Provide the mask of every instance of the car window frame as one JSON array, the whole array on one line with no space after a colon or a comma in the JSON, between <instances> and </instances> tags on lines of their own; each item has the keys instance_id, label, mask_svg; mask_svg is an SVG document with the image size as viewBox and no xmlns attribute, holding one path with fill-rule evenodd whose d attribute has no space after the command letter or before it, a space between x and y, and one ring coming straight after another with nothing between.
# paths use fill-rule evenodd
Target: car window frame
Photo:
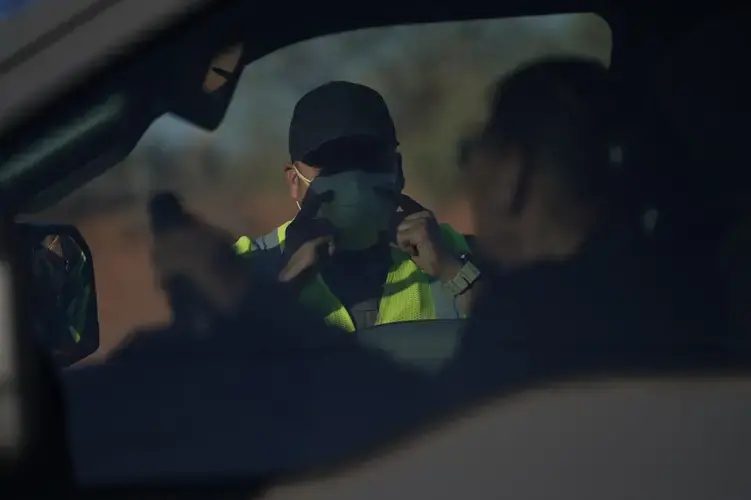
<instances>
[{"instance_id":1,"label":"car window frame","mask_svg":"<svg viewBox=\"0 0 751 500\"><path fill-rule=\"evenodd\" d=\"M155 31L177 22L197 9L213 2L209 0L161 0L157 2L149 0L68 0L64 2L52 2L43 0L18 13L11 23L3 22L0 26L0 110L0 133L6 132L19 118L45 104L66 91L104 63L113 54L118 53L133 44L144 40L144 32Z\"/></svg>"}]
</instances>

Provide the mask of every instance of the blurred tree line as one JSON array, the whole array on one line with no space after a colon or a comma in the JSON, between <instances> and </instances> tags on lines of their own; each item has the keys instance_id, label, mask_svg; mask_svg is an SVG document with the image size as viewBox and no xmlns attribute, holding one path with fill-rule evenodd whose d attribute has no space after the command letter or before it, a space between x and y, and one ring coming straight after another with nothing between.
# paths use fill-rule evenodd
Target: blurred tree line
<instances>
[{"instance_id":1,"label":"blurred tree line","mask_svg":"<svg viewBox=\"0 0 751 500\"><path fill-rule=\"evenodd\" d=\"M366 84L381 92L388 103L397 126L409 189L420 194L427 205L443 203L456 195L456 141L482 119L493 81L519 64L549 54L582 54L608 62L611 50L610 30L605 22L592 14L565 15L376 28L307 40L275 52L247 66L226 119L218 131L211 134L197 130L172 117L163 117L150 129L127 160L64 200L54 210L54 214L70 219L144 203L149 193L158 189L174 189L189 197L212 199L229 207L260 194L284 196L280 168L287 158L287 128L295 102L309 89L327 81L343 79Z\"/></svg>"}]
</instances>

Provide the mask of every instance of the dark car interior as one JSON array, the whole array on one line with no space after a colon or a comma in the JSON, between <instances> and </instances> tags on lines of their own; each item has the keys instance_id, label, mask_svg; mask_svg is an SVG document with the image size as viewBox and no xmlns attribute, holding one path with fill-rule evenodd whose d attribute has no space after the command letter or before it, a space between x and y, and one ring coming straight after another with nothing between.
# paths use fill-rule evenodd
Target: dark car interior
<instances>
[{"instance_id":1,"label":"dark car interior","mask_svg":"<svg viewBox=\"0 0 751 500\"><path fill-rule=\"evenodd\" d=\"M486 3L473 1L441 5L402 4L397 8L362 8L318 3L300 4L294 17L289 16L287 4L263 5L242 0L216 1L158 33L150 33L129 52L114 56L102 67L82 77L6 129L0 137L0 183L6 207L15 214L32 213L50 205L124 159L154 119L170 111L204 130L214 130L220 125L244 66L276 49L313 36L366 27L392 24L572 12L596 12L609 22L613 35L612 70L618 79L625 128L620 133L624 162L624 192L629 196L632 215L640 221L648 215L650 233L668 255L690 264L697 274L685 278L696 287L714 287L727 310L740 351L747 344L751 323L751 274L750 176L746 156L750 87L744 65L749 44L748 11L724 7L722 1L674 10L657 4L591 1ZM441 345L427 356L419 340L400 350L399 339L405 338L398 326L386 336L371 331L361 337L364 343L405 356L420 369L432 370L455 349L459 333L456 323L442 325ZM238 484L153 490L105 489L81 493L86 498L203 498L246 497L259 484ZM239 44L243 47L239 67L226 72L229 84L208 92L202 83L215 53ZM55 144L53 139L63 136L66 141ZM414 330L415 338L425 335Z\"/></svg>"}]
</instances>

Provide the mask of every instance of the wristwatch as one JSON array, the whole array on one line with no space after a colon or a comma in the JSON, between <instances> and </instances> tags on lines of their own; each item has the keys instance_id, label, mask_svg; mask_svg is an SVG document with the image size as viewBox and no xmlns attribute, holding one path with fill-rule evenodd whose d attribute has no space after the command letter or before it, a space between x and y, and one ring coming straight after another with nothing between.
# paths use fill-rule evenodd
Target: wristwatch
<instances>
[{"instance_id":1,"label":"wristwatch","mask_svg":"<svg viewBox=\"0 0 751 500\"><path fill-rule=\"evenodd\" d=\"M455 277L444 283L444 284L455 297L461 295L473 286L475 282L479 279L481 274L479 270L473 263L471 253L465 252L458 256L458 258L462 264L462 266Z\"/></svg>"}]
</instances>

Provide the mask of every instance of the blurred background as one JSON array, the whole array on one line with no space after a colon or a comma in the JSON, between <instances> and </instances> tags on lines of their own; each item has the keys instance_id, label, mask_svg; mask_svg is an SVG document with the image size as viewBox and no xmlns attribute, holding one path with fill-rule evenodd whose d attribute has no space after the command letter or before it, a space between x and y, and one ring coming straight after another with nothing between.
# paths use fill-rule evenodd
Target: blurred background
<instances>
[{"instance_id":1,"label":"blurred background","mask_svg":"<svg viewBox=\"0 0 751 500\"><path fill-rule=\"evenodd\" d=\"M0 20L9 18L13 16L24 8L30 5L37 0L0 0Z\"/></svg>"},{"instance_id":2,"label":"blurred background","mask_svg":"<svg viewBox=\"0 0 751 500\"><path fill-rule=\"evenodd\" d=\"M522 63L550 54L574 54L590 56L609 64L611 49L610 30L604 20L589 13L369 29L308 40L267 55L246 67L223 125L213 133L204 132L172 116L164 116L152 125L128 159L44 213L39 218L77 224L92 247L99 299L102 340L98 356L107 352L135 327L163 321L169 317L163 295L155 288L148 257L150 246L145 207L149 194L158 188L178 191L192 208L212 222L240 234L261 235L292 217L297 209L286 192L282 168L287 156L287 130L295 102L307 91L330 80L349 80L370 86L383 94L395 120L404 158L407 192L458 229L472 232L456 164L456 140L482 122L493 81Z\"/></svg>"}]
</instances>

